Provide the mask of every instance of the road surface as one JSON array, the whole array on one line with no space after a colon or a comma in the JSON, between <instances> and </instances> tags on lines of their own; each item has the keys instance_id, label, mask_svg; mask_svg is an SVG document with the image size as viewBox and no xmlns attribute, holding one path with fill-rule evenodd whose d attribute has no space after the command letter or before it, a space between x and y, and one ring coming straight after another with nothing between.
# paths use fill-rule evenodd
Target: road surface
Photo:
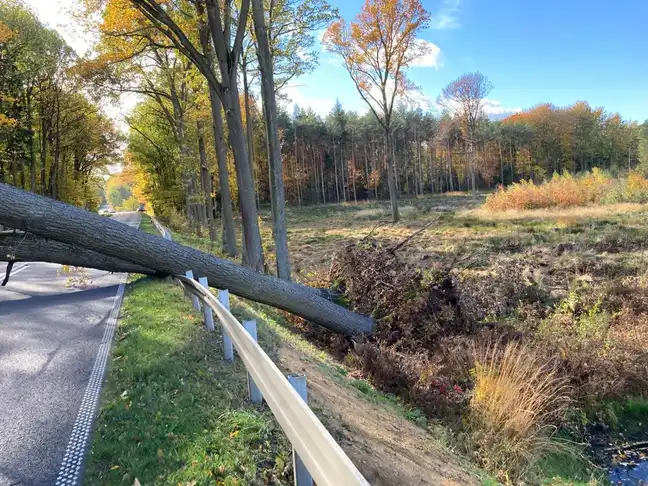
<instances>
[{"instance_id":1,"label":"road surface","mask_svg":"<svg viewBox=\"0 0 648 486\"><path fill-rule=\"evenodd\" d=\"M123 276L95 270L87 270L89 278L81 285L69 286L70 276L61 274L61 265L42 263L16 263L7 287L0 287L0 486L50 486L56 483L59 472L84 396L116 298L118 288ZM113 215L114 219L132 226L139 226L139 213L121 213ZM6 265L0 263L0 275L4 277Z\"/></svg>"}]
</instances>

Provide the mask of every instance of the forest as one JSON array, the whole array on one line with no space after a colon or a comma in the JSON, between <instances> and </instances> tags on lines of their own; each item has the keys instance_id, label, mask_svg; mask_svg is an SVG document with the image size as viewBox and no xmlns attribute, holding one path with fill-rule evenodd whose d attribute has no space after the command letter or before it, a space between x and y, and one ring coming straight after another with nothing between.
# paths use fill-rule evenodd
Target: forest
<instances>
[{"instance_id":1,"label":"forest","mask_svg":"<svg viewBox=\"0 0 648 486\"><path fill-rule=\"evenodd\" d=\"M103 196L103 180L100 176L102 168L116 160L121 136L111 119L107 117L101 108L99 99L90 96L86 83L75 70L79 61L77 56L56 31L46 27L24 6L17 2L3 1L0 5L0 181L95 211Z\"/></svg>"}]
</instances>

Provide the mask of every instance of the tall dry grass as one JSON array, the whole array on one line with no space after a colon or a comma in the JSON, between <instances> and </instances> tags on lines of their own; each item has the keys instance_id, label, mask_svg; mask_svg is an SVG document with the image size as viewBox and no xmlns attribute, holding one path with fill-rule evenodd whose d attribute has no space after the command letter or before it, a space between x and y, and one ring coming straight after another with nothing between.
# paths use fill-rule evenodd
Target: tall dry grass
<instances>
[{"instance_id":1,"label":"tall dry grass","mask_svg":"<svg viewBox=\"0 0 648 486\"><path fill-rule=\"evenodd\" d=\"M515 343L504 344L496 342L475 349L473 374L474 384L473 398L470 403L470 426L476 452L483 465L506 481L510 481L529 476L537 462L551 453L567 453L571 450L567 444L554 438L557 424L564 415L568 401L568 387L566 382L558 373L557 369L529 347Z\"/></svg>"},{"instance_id":2,"label":"tall dry grass","mask_svg":"<svg viewBox=\"0 0 648 486\"><path fill-rule=\"evenodd\" d=\"M595 203L648 202L648 180L636 171L630 171L625 179L616 179L596 168L590 172L573 177L568 171L561 175L555 173L552 179L541 184L536 184L530 181L522 181L505 188L501 187L496 193L488 196L483 208L490 211L525 210L543 208L561 208L579 206Z\"/></svg>"}]
</instances>

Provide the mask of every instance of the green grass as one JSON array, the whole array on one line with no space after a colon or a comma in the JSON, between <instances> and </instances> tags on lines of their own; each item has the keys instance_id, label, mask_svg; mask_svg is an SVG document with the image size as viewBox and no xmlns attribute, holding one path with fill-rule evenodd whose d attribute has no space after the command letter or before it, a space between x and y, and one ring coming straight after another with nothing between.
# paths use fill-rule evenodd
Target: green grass
<instances>
[{"instance_id":1,"label":"green grass","mask_svg":"<svg viewBox=\"0 0 648 486\"><path fill-rule=\"evenodd\" d=\"M193 312L179 287L157 280L139 278L128 285L112 352L112 358L85 476L86 485L132 485L136 477L144 485L206 485L291 484L291 472L285 467L290 461L290 446L268 409L250 405L247 399L246 372L240 359L231 364L222 360L222 338L220 332L208 332L202 322L202 315ZM155 229L147 216L142 221L142 230Z\"/></svg>"}]
</instances>

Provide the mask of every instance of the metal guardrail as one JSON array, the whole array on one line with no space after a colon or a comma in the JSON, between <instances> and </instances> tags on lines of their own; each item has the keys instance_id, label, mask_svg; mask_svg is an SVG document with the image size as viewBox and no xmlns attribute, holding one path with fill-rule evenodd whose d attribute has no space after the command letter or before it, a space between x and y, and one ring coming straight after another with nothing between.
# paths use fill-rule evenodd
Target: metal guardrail
<instances>
[{"instance_id":1,"label":"metal guardrail","mask_svg":"<svg viewBox=\"0 0 648 486\"><path fill-rule=\"evenodd\" d=\"M305 379L292 375L286 377L256 342L256 322L247 320L243 325L229 312L229 296L227 291L219 291L219 299L211 293L204 278L198 283L190 272L190 276L178 276L174 277L186 290L199 299L205 307L205 324L209 330L213 330L213 321L210 317L211 311L215 313L221 325L224 339L224 359L233 359L232 346L236 349L248 372L248 388L251 401L259 403L264 399L293 447L295 482L297 486L312 485L313 480L320 486L368 486L369 484L306 403L306 388ZM153 218L151 218L157 228L165 239L172 239L169 231ZM194 301L194 309L199 310L200 306Z\"/></svg>"}]
</instances>

